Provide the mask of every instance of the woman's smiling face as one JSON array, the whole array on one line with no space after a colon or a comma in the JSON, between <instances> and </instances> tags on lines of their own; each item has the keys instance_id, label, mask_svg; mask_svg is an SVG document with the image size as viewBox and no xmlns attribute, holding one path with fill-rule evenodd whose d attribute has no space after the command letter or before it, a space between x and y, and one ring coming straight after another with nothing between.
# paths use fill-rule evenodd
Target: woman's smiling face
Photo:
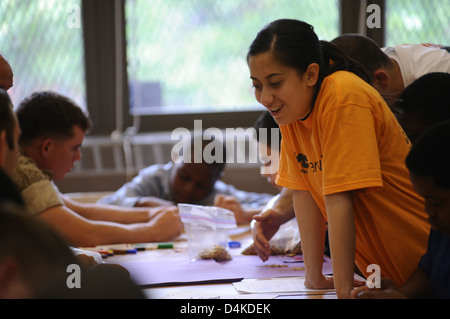
<instances>
[{"instance_id":1,"label":"woman's smiling face","mask_svg":"<svg viewBox=\"0 0 450 319\"><path fill-rule=\"evenodd\" d=\"M314 62L310 65L304 74L300 74L296 69L282 65L277 61L272 52L268 51L254 56L250 56L248 61L250 72L250 77L253 82L255 97L271 114L279 125L286 125L305 117L310 113L312 106L312 101L317 80L319 67Z\"/></svg>"}]
</instances>

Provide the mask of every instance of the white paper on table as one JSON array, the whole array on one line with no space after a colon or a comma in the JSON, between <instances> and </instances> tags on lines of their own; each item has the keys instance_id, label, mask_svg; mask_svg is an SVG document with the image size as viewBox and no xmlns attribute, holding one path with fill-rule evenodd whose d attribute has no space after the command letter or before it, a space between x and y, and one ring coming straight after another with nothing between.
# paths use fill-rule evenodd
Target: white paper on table
<instances>
[{"instance_id":1,"label":"white paper on table","mask_svg":"<svg viewBox=\"0 0 450 319\"><path fill-rule=\"evenodd\" d=\"M265 279L250 279L252 280L245 279L239 282L236 282L232 284L239 293L248 293L253 294L272 293L276 294L279 293L297 293L316 294L320 294L330 292L334 292L334 289L309 289L305 287L304 283L305 277L289 277L287 278Z\"/></svg>"},{"instance_id":2,"label":"white paper on table","mask_svg":"<svg viewBox=\"0 0 450 319\"><path fill-rule=\"evenodd\" d=\"M233 294L211 293L191 291L176 291L178 292L173 292L166 295L163 299L273 299L277 297L277 294Z\"/></svg>"}]
</instances>

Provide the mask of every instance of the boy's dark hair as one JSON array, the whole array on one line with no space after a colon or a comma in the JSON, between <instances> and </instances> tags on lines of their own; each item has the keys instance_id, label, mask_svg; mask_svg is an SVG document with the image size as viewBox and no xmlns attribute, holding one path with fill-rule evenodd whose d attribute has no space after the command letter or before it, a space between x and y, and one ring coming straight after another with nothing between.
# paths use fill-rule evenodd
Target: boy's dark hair
<instances>
[{"instance_id":1,"label":"boy's dark hair","mask_svg":"<svg viewBox=\"0 0 450 319\"><path fill-rule=\"evenodd\" d=\"M419 175L431 177L436 186L444 188L450 188L450 170L448 166L450 162L450 153L448 147L448 142L450 139L450 120L445 120L434 125L421 134L412 148L406 159L406 165L410 172Z\"/></svg>"},{"instance_id":2,"label":"boy's dark hair","mask_svg":"<svg viewBox=\"0 0 450 319\"><path fill-rule=\"evenodd\" d=\"M373 80L373 74L377 69L382 68L388 69L392 67L392 62L388 56L382 51L375 41L363 35L350 33L341 35L331 41L335 45L341 49L347 56L360 63L366 70L372 83Z\"/></svg>"},{"instance_id":3,"label":"boy's dark hair","mask_svg":"<svg viewBox=\"0 0 450 319\"><path fill-rule=\"evenodd\" d=\"M399 113L400 117L404 114L416 114L425 124L430 125L439 122L443 120L450 119L450 73L435 72L424 75L409 85L402 93L398 101L395 105L395 111Z\"/></svg>"},{"instance_id":4,"label":"boy's dark hair","mask_svg":"<svg viewBox=\"0 0 450 319\"><path fill-rule=\"evenodd\" d=\"M22 132L19 141L20 144L26 144L35 139L41 137L47 137L65 139L73 137L73 130L74 126L79 126L85 132L89 131L91 127L91 122L78 105L70 99L57 93L48 91L34 93L29 97L22 101L16 111L20 127Z\"/></svg>"},{"instance_id":5,"label":"boy's dark hair","mask_svg":"<svg viewBox=\"0 0 450 319\"><path fill-rule=\"evenodd\" d=\"M15 148L14 137L15 120L13 116L13 112L11 108L11 102L10 98L8 94L5 90L0 88L0 132L5 130L6 134L6 138L8 146L12 151Z\"/></svg>"}]
</instances>

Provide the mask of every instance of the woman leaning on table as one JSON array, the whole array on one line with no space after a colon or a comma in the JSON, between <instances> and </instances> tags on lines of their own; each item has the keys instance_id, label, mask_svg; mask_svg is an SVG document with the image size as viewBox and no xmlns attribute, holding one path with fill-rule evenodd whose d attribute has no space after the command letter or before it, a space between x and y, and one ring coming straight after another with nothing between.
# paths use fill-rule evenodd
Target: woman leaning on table
<instances>
[{"instance_id":1,"label":"woman leaning on table","mask_svg":"<svg viewBox=\"0 0 450 319\"><path fill-rule=\"evenodd\" d=\"M401 285L414 270L426 248L429 229L422 199L414 192L404 160L410 150L410 143L385 102L375 89L365 82L368 77L357 64L351 61L332 44L319 40L311 25L301 21L284 19L271 22L259 32L249 49L247 59L256 99L270 112L280 126L282 137L282 147L277 184L295 190L293 200L301 238L306 270L305 285L309 288L335 288L339 298L349 298L354 285L354 262L365 275L368 265L375 264L380 267L381 275L392 278L395 284ZM325 231L327 222L333 267L333 278L326 278L322 272ZM282 214L273 214L271 224L261 225L262 229L281 224L284 220Z\"/></svg>"}]
</instances>

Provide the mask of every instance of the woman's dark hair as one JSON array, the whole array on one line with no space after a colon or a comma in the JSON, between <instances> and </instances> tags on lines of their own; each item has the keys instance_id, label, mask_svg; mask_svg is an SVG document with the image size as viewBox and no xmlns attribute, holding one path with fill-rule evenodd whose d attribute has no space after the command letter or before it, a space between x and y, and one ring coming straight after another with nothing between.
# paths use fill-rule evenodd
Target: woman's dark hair
<instances>
[{"instance_id":1,"label":"woman's dark hair","mask_svg":"<svg viewBox=\"0 0 450 319\"><path fill-rule=\"evenodd\" d=\"M291 67L297 70L299 74L303 74L311 63L317 63L319 66L319 76L316 88L316 95L319 90L322 82L325 77L337 71L342 70L353 72L365 81L370 83L370 77L362 66L357 62L346 56L340 49L330 42L319 40L312 26L305 22L291 19L280 19L272 22L263 28L258 34L250 46L247 56L247 63L250 57L269 51L271 51L279 62L286 66Z\"/></svg>"},{"instance_id":2,"label":"woman's dark hair","mask_svg":"<svg viewBox=\"0 0 450 319\"><path fill-rule=\"evenodd\" d=\"M450 136L450 120L444 120L428 128L425 132L421 134L412 148L406 159L406 165L410 172L419 175L431 177L436 186L450 189L450 171L448 164L450 161L450 154L447 147Z\"/></svg>"}]
</instances>

